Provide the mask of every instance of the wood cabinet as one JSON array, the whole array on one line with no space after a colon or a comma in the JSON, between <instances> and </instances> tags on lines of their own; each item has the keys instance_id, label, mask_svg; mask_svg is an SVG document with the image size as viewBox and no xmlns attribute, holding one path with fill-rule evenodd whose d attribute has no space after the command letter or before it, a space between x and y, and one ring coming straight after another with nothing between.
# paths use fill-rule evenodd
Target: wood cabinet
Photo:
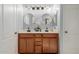
<instances>
[{"instance_id":1,"label":"wood cabinet","mask_svg":"<svg viewBox=\"0 0 79 59\"><path fill-rule=\"evenodd\" d=\"M24 54L29 53L58 53L59 52L58 47L58 40L59 36L58 33L19 33L18 36L18 53L26 53Z\"/></svg>"}]
</instances>

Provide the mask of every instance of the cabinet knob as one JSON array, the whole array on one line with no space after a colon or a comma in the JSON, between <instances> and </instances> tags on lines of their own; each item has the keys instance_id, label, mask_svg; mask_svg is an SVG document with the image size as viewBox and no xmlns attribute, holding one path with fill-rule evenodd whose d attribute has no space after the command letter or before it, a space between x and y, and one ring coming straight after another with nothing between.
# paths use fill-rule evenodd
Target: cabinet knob
<instances>
[{"instance_id":1,"label":"cabinet knob","mask_svg":"<svg viewBox=\"0 0 79 59\"><path fill-rule=\"evenodd\" d=\"M17 32L14 32L14 34L17 34Z\"/></svg>"}]
</instances>

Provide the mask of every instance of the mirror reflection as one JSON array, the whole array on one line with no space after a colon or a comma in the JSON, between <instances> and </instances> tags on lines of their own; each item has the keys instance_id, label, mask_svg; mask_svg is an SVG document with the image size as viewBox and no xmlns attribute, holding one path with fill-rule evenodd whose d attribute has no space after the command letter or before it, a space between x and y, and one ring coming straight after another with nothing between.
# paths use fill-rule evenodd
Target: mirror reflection
<instances>
[{"instance_id":1,"label":"mirror reflection","mask_svg":"<svg viewBox=\"0 0 79 59\"><path fill-rule=\"evenodd\" d=\"M55 29L57 26L57 18L58 14L56 10L54 11L56 12L52 11L55 13L51 13L51 12L53 8L51 8L51 10L49 7L48 11L50 9L50 14L49 12L45 12L46 10L30 10L32 11L28 10L30 12L25 13L23 19L23 29L27 31L28 32L32 32L33 31L38 32L42 32L44 29L45 32L49 32L51 30L52 32L54 28ZM32 9L34 8L35 9L35 7L32 7ZM43 6L43 8L44 8L44 7ZM38 9L38 8L37 7L37 9ZM40 9L40 8L39 7L39 9Z\"/></svg>"}]
</instances>

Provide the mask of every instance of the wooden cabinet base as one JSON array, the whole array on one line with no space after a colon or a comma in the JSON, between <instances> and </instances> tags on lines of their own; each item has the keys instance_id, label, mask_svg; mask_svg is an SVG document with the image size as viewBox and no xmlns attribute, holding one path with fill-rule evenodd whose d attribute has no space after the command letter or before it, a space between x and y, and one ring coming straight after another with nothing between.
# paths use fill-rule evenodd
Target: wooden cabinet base
<instances>
[{"instance_id":1,"label":"wooden cabinet base","mask_svg":"<svg viewBox=\"0 0 79 59\"><path fill-rule=\"evenodd\" d=\"M18 36L18 53L27 54L57 54L59 51L59 47L58 40L59 42L59 37L58 33L19 33Z\"/></svg>"}]
</instances>

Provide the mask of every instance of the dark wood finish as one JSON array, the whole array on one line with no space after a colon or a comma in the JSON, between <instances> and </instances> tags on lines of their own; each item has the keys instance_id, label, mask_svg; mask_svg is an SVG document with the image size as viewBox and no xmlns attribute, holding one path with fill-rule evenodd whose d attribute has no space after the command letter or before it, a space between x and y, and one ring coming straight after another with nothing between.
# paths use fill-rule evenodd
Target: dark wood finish
<instances>
[{"instance_id":1,"label":"dark wood finish","mask_svg":"<svg viewBox=\"0 0 79 59\"><path fill-rule=\"evenodd\" d=\"M49 45L49 38L43 38L43 53L49 53L49 48L50 50Z\"/></svg>"},{"instance_id":2,"label":"dark wood finish","mask_svg":"<svg viewBox=\"0 0 79 59\"><path fill-rule=\"evenodd\" d=\"M20 45L19 50L21 53L26 53L26 40L24 39L20 39L19 44L20 42L19 47Z\"/></svg>"},{"instance_id":3,"label":"dark wood finish","mask_svg":"<svg viewBox=\"0 0 79 59\"><path fill-rule=\"evenodd\" d=\"M42 35L38 34L36 35L34 36L36 37L42 37Z\"/></svg>"},{"instance_id":4,"label":"dark wood finish","mask_svg":"<svg viewBox=\"0 0 79 59\"><path fill-rule=\"evenodd\" d=\"M25 38L28 37L34 37L34 35L32 34L22 34L18 36L23 37Z\"/></svg>"},{"instance_id":5,"label":"dark wood finish","mask_svg":"<svg viewBox=\"0 0 79 59\"><path fill-rule=\"evenodd\" d=\"M49 43L50 41L49 46L50 49L49 50L49 53L57 53L58 51L58 40L55 38L50 38Z\"/></svg>"},{"instance_id":6,"label":"dark wood finish","mask_svg":"<svg viewBox=\"0 0 79 59\"><path fill-rule=\"evenodd\" d=\"M58 53L59 52L59 48L58 50L59 47L58 42L59 37L58 33L19 33L18 36L18 53Z\"/></svg>"},{"instance_id":7,"label":"dark wood finish","mask_svg":"<svg viewBox=\"0 0 79 59\"><path fill-rule=\"evenodd\" d=\"M34 53L34 39L32 38L26 38L27 43L26 44L26 52L29 53Z\"/></svg>"},{"instance_id":8,"label":"dark wood finish","mask_svg":"<svg viewBox=\"0 0 79 59\"><path fill-rule=\"evenodd\" d=\"M35 47L35 53L42 53L42 46L40 45L36 46Z\"/></svg>"},{"instance_id":9,"label":"dark wood finish","mask_svg":"<svg viewBox=\"0 0 79 59\"><path fill-rule=\"evenodd\" d=\"M57 37L57 34L43 34L43 37Z\"/></svg>"}]
</instances>

